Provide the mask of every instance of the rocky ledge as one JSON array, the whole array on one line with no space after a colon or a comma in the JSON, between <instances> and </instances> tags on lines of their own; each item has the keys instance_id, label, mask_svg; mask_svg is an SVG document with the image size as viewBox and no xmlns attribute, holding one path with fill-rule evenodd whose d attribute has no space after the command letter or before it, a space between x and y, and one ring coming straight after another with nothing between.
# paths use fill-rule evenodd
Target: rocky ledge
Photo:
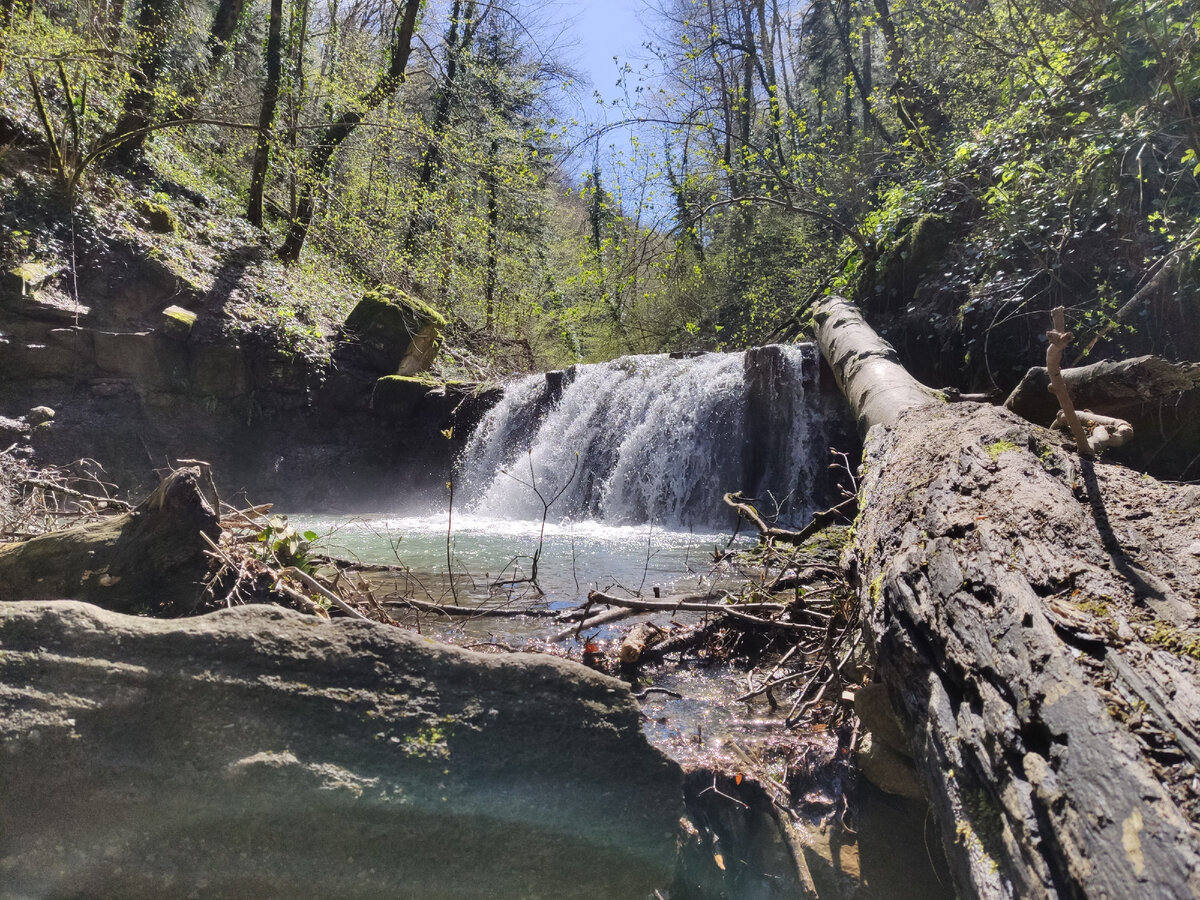
<instances>
[{"instance_id":1,"label":"rocky ledge","mask_svg":"<svg viewBox=\"0 0 1200 900\"><path fill-rule=\"evenodd\" d=\"M124 616L76 602L0 604L0 897L397 897L641 897L670 882L683 795L679 768L649 746L639 731L639 711L624 684L556 658L526 655L489 656L441 645L391 627L352 621L325 622L273 607L242 607L194 619L166 621Z\"/></svg>"}]
</instances>

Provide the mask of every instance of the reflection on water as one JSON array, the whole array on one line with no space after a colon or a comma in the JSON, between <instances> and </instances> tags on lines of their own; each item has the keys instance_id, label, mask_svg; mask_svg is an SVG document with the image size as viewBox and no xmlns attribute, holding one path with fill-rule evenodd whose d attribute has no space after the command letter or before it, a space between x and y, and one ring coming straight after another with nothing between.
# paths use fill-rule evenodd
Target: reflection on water
<instances>
[{"instance_id":1,"label":"reflection on water","mask_svg":"<svg viewBox=\"0 0 1200 900\"><path fill-rule=\"evenodd\" d=\"M649 741L702 780L689 800L690 814L708 820L698 859L709 864L708 886L692 885L696 897L817 896L823 898L949 898L954 896L931 820L923 805L885 796L864 782L855 790L856 831L843 828L845 779L852 771L834 733L800 735L782 730L782 720L760 700L755 704L734 700L745 690L744 673L723 662L688 659L688 663L643 669L635 689L652 685L681 695L649 694L642 700L643 730ZM411 573L399 583L411 596L444 604L478 605L563 610L585 603L589 589L649 595L656 585L662 593L699 592L746 580L754 574L713 565L714 551L752 543L749 538L726 533L667 530L651 526L618 526L588 521L536 522L456 514L450 523L445 512L414 516L338 517L292 516L292 525L322 534L318 551L364 563L407 567ZM565 628L553 617L457 618L425 617L421 621L422 632L462 646L501 645L506 649L549 649L548 636ZM729 843L760 847L779 842L787 832L798 847L770 866L743 848L741 863L725 862L717 834ZM586 632L605 649L612 649L623 629L620 624ZM658 624L699 622L703 613L663 613L648 617ZM765 790L723 774L743 769L760 771ZM544 594L514 580L528 577L540 543L538 582ZM570 641L552 651L580 657L578 644ZM736 794L758 804L752 808L729 798ZM713 854L723 856L721 868L712 869ZM791 813L772 806L782 797ZM779 833L769 837L763 829L778 828ZM763 821L749 829L753 816Z\"/></svg>"}]
</instances>

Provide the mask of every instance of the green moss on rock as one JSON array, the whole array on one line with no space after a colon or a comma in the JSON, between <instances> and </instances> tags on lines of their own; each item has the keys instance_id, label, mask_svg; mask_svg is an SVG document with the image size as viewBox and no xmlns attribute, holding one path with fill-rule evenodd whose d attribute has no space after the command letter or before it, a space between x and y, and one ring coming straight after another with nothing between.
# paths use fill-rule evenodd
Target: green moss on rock
<instances>
[{"instance_id":1,"label":"green moss on rock","mask_svg":"<svg viewBox=\"0 0 1200 900\"><path fill-rule=\"evenodd\" d=\"M347 317L342 330L343 354L349 354L362 366L380 373L414 375L428 367L441 344L441 332L447 323L445 318L429 305L394 288L384 288L365 295Z\"/></svg>"},{"instance_id":2,"label":"green moss on rock","mask_svg":"<svg viewBox=\"0 0 1200 900\"><path fill-rule=\"evenodd\" d=\"M179 235L179 221L174 212L166 205L143 198L136 198L133 203L133 207L143 218L150 229L158 233L175 235Z\"/></svg>"},{"instance_id":3,"label":"green moss on rock","mask_svg":"<svg viewBox=\"0 0 1200 900\"><path fill-rule=\"evenodd\" d=\"M188 336L197 319L197 314L179 306L173 305L162 310L161 330L165 334L172 337L184 338Z\"/></svg>"}]
</instances>

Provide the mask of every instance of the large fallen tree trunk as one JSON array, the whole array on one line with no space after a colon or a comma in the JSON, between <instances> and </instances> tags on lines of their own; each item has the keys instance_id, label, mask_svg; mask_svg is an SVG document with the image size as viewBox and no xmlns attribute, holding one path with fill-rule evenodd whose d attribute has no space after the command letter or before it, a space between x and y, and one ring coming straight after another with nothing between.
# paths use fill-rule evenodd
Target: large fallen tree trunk
<instances>
[{"instance_id":1,"label":"large fallen tree trunk","mask_svg":"<svg viewBox=\"0 0 1200 900\"><path fill-rule=\"evenodd\" d=\"M1200 895L1195 774L1200 765L1200 638L1193 629L1200 572L1200 489L1156 483L1127 470L1080 458L1062 446L1062 438L1000 409L974 404L930 404L928 390L888 368L887 404L863 402L881 393L862 381L890 351L845 301L832 297L816 310L820 345L843 384L868 440L851 571L877 658L877 670L906 729L920 776L934 806L959 893L971 897L1167 897Z\"/></svg>"},{"instance_id":2,"label":"large fallen tree trunk","mask_svg":"<svg viewBox=\"0 0 1200 900\"><path fill-rule=\"evenodd\" d=\"M117 612L183 616L195 612L202 600L202 581L210 566L203 534L214 540L221 534L218 517L203 495L200 470L189 466L173 472L134 510L100 521L38 536L24 542L0 546L0 601L76 599L89 602Z\"/></svg>"},{"instance_id":3,"label":"large fallen tree trunk","mask_svg":"<svg viewBox=\"0 0 1200 900\"><path fill-rule=\"evenodd\" d=\"M1191 481L1200 471L1200 363L1177 363L1153 356L1143 356L1119 361L1104 360L1086 366L1064 369L1062 375L1077 407L1096 413L1129 421L1137 438L1111 454L1116 460L1160 478ZM1051 424L1059 408L1048 388L1049 380L1046 367L1032 367L1006 400L1005 407L1038 424Z\"/></svg>"}]
</instances>

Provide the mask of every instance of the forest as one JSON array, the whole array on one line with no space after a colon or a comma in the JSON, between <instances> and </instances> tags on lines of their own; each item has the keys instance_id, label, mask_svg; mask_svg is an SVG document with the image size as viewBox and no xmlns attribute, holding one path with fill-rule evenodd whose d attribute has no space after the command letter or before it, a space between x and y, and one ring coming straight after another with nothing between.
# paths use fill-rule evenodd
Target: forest
<instances>
[{"instance_id":1,"label":"forest","mask_svg":"<svg viewBox=\"0 0 1200 900\"><path fill-rule=\"evenodd\" d=\"M733 348L804 335L813 299L844 293L869 312L924 378L968 391L1007 391L1038 355L1050 308L1065 305L1078 357L1150 351L1184 357L1196 328L1185 310L1194 301L1200 155L1200 60L1194 3L1121 0L887 0L828 2L662 0L643 11L651 34L642 60L626 65L625 103L601 126L563 35L570 5L372 0L171 0L4 1L0 133L8 152L37 149L54 183L18 181L5 204L4 258L11 264L88 238L90 222L123 191L143 204L175 202L159 181L202 195L212 211L245 217L271 252L228 329L267 330L313 353L345 314L344 289L320 283L401 285L447 316L454 330L438 366L477 372L528 370L667 349ZM73 232L36 227L48 204L70 209ZM613 121L635 124L632 134L609 141ZM231 241L213 224L211 244Z\"/></svg>"}]
</instances>

